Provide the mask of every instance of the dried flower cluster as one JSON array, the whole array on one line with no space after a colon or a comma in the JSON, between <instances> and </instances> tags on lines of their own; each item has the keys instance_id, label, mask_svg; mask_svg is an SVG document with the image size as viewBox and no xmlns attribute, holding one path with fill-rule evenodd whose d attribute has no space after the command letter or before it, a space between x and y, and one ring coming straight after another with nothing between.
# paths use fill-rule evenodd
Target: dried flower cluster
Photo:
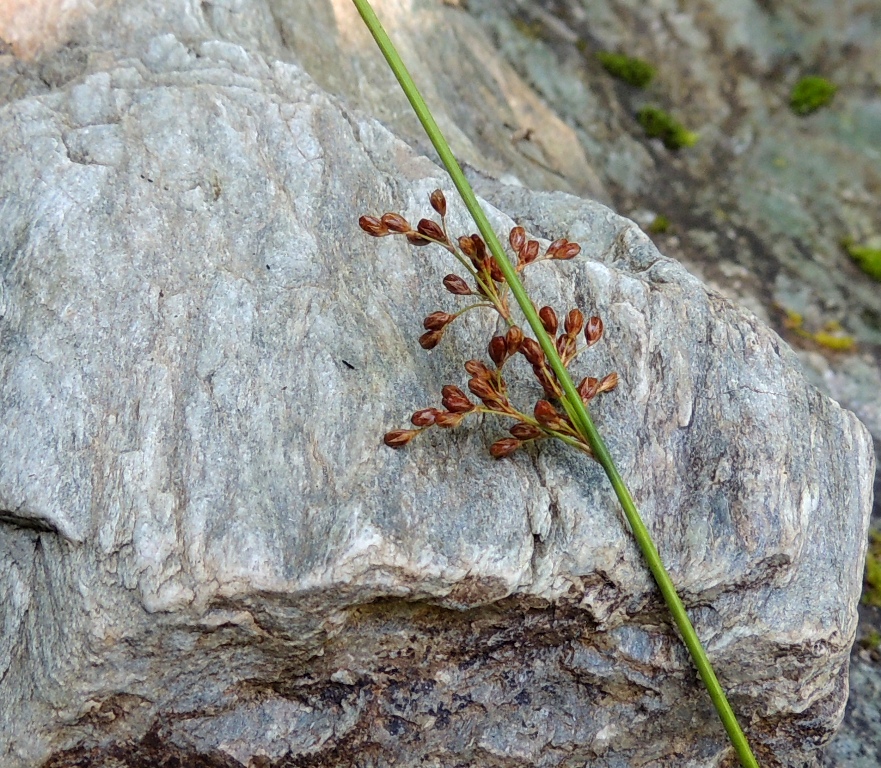
<instances>
[{"instance_id":1,"label":"dried flower cluster","mask_svg":"<svg viewBox=\"0 0 881 768\"><path fill-rule=\"evenodd\" d=\"M442 408L423 408L411 415L412 429L393 430L385 435L384 443L396 449L407 444L419 433L432 426L447 428L457 427L469 414L491 414L511 418L515 422L509 429L511 436L496 440L489 449L495 458L507 457L524 444L553 436L592 455L591 448L575 428L563 404L563 391L538 342L527 336L512 319L508 298L508 287L501 271L491 256L483 239L476 234L462 236L455 240L448 235L446 224L446 201L441 189L430 194L430 204L442 222L422 218L415 228L400 214L387 213L379 217L361 216L359 226L373 237L400 235L416 246L436 244L450 252L468 272L470 282L459 275L449 274L443 280L444 287L455 296L476 296L478 301L454 313L442 311L431 312L423 321L425 332L418 341L428 351L437 345L448 327L465 312L480 307L493 308L508 325L507 333L492 337L487 348L492 367L477 359L468 360L464 367L469 375L468 388L477 401L473 400L457 386L447 385L442 388ZM560 358L566 367L583 351L599 341L603 332L603 322L597 315L586 319L577 307L567 312L561 321L553 307L544 306L538 312L542 325L553 340ZM580 246L565 239L556 240L542 253L538 241L528 239L523 228L516 225L510 232L508 240L513 257L512 264L518 273L529 265L545 260L568 260L580 253ZM529 365L545 396L535 403L531 413L521 412L510 401L503 371L505 365L519 353ZM613 372L602 378L585 377L577 389L585 405L599 394L610 391L618 385L618 374Z\"/></svg>"}]
</instances>

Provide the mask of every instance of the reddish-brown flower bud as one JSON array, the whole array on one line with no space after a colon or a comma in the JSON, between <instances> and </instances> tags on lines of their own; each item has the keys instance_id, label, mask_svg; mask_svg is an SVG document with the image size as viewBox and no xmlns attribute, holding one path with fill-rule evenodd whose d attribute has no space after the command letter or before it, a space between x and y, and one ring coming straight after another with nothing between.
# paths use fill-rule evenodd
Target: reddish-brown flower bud
<instances>
[{"instance_id":1,"label":"reddish-brown flower bud","mask_svg":"<svg viewBox=\"0 0 881 768\"><path fill-rule=\"evenodd\" d=\"M368 234L375 237L381 237L389 234L389 229L381 220L375 217L366 215L359 218L359 227Z\"/></svg>"},{"instance_id":2,"label":"reddish-brown flower bud","mask_svg":"<svg viewBox=\"0 0 881 768\"><path fill-rule=\"evenodd\" d=\"M522 330L517 326L513 326L508 329L505 339L506 341L506 352L508 357L512 356L518 352L523 342L524 338Z\"/></svg>"},{"instance_id":3,"label":"reddish-brown flower bud","mask_svg":"<svg viewBox=\"0 0 881 768\"><path fill-rule=\"evenodd\" d=\"M408 241L411 245L418 246L425 246L431 244L431 241L427 239L422 236L417 232L408 232L405 236Z\"/></svg>"},{"instance_id":4,"label":"reddish-brown flower bud","mask_svg":"<svg viewBox=\"0 0 881 768\"><path fill-rule=\"evenodd\" d=\"M546 257L551 259L555 258L556 253L569 242L566 238L561 238L556 240L550 244L546 252Z\"/></svg>"},{"instance_id":5,"label":"reddish-brown flower bud","mask_svg":"<svg viewBox=\"0 0 881 768\"><path fill-rule=\"evenodd\" d=\"M467 361L464 365L466 372L475 377L490 380L493 378L493 372L486 364L479 360L473 359Z\"/></svg>"},{"instance_id":6,"label":"reddish-brown flower bud","mask_svg":"<svg viewBox=\"0 0 881 768\"><path fill-rule=\"evenodd\" d=\"M433 425L438 411L434 408L426 408L414 412L411 417L411 423L418 427L427 427Z\"/></svg>"},{"instance_id":7,"label":"reddish-brown flower bud","mask_svg":"<svg viewBox=\"0 0 881 768\"><path fill-rule=\"evenodd\" d=\"M471 238L475 251L475 256L481 263L487 256L487 249L485 243L479 234L472 234Z\"/></svg>"},{"instance_id":8,"label":"reddish-brown flower bud","mask_svg":"<svg viewBox=\"0 0 881 768\"><path fill-rule=\"evenodd\" d=\"M538 400L534 408L534 417L539 423L552 429L560 426L561 419L560 415L551 403L545 400Z\"/></svg>"},{"instance_id":9,"label":"reddish-brown flower bud","mask_svg":"<svg viewBox=\"0 0 881 768\"><path fill-rule=\"evenodd\" d=\"M558 319L555 311L549 306L544 306L539 311L539 316L544 328L549 335L553 337L556 335L558 328Z\"/></svg>"},{"instance_id":10,"label":"reddish-brown flower bud","mask_svg":"<svg viewBox=\"0 0 881 768\"><path fill-rule=\"evenodd\" d=\"M476 257L477 253L475 245L470 236L463 235L458 238L458 244L463 253L473 261Z\"/></svg>"},{"instance_id":11,"label":"reddish-brown flower bud","mask_svg":"<svg viewBox=\"0 0 881 768\"><path fill-rule=\"evenodd\" d=\"M418 434L420 430L395 430L388 433L384 436L384 442L388 447L395 448L399 448L404 446Z\"/></svg>"},{"instance_id":12,"label":"reddish-brown flower bud","mask_svg":"<svg viewBox=\"0 0 881 768\"><path fill-rule=\"evenodd\" d=\"M567 364L574 356L577 350L577 346L573 337L567 334L559 336L556 342L556 348L558 353L563 360L564 364Z\"/></svg>"},{"instance_id":13,"label":"reddish-brown flower bud","mask_svg":"<svg viewBox=\"0 0 881 768\"><path fill-rule=\"evenodd\" d=\"M580 253L581 247L579 244L570 242L563 246L555 253L553 258L559 260L565 260L572 259Z\"/></svg>"},{"instance_id":14,"label":"reddish-brown flower bud","mask_svg":"<svg viewBox=\"0 0 881 768\"><path fill-rule=\"evenodd\" d=\"M519 226L516 226L510 230L509 242L514 253L519 253L526 241L526 236L524 228Z\"/></svg>"},{"instance_id":15,"label":"reddish-brown flower bud","mask_svg":"<svg viewBox=\"0 0 881 768\"><path fill-rule=\"evenodd\" d=\"M462 421L466 414L464 412L460 413L455 413L443 411L437 414L435 418L435 425L441 428L453 428L458 426Z\"/></svg>"},{"instance_id":16,"label":"reddish-brown flower bud","mask_svg":"<svg viewBox=\"0 0 881 768\"><path fill-rule=\"evenodd\" d=\"M509 432L515 437L522 441L535 439L541 437L544 433L538 428L528 424L522 423L517 423L509 428Z\"/></svg>"},{"instance_id":17,"label":"reddish-brown flower bud","mask_svg":"<svg viewBox=\"0 0 881 768\"><path fill-rule=\"evenodd\" d=\"M458 295L471 295L472 292L465 280L457 275L453 274L450 274L444 277L443 282L444 285L449 292Z\"/></svg>"},{"instance_id":18,"label":"reddish-brown flower bud","mask_svg":"<svg viewBox=\"0 0 881 768\"><path fill-rule=\"evenodd\" d=\"M490 274L493 280L497 282L505 282L505 278L503 273L497 262L493 259L488 259L489 264L489 268Z\"/></svg>"},{"instance_id":19,"label":"reddish-brown flower bud","mask_svg":"<svg viewBox=\"0 0 881 768\"><path fill-rule=\"evenodd\" d=\"M515 452L521 445L521 441L515 438L504 438L497 441L491 445L490 450L491 455L497 459L503 458L508 456Z\"/></svg>"},{"instance_id":20,"label":"reddish-brown flower bud","mask_svg":"<svg viewBox=\"0 0 881 768\"><path fill-rule=\"evenodd\" d=\"M430 350L436 347L443 335L443 330L433 330L421 335L418 341L420 345L423 349Z\"/></svg>"},{"instance_id":21,"label":"reddish-brown flower bud","mask_svg":"<svg viewBox=\"0 0 881 768\"><path fill-rule=\"evenodd\" d=\"M456 319L456 315L441 311L436 311L427 316L423 321L423 327L428 330L433 331L438 331L442 329L451 322Z\"/></svg>"},{"instance_id":22,"label":"reddish-brown flower bud","mask_svg":"<svg viewBox=\"0 0 881 768\"><path fill-rule=\"evenodd\" d=\"M563 393L549 369L544 365L533 365L532 368L534 375L546 394L550 397L558 397Z\"/></svg>"},{"instance_id":23,"label":"reddish-brown flower bud","mask_svg":"<svg viewBox=\"0 0 881 768\"><path fill-rule=\"evenodd\" d=\"M599 380L594 377L586 377L581 382L578 387L579 394L584 402L588 403L592 398L596 396L599 383Z\"/></svg>"},{"instance_id":24,"label":"reddish-brown flower bud","mask_svg":"<svg viewBox=\"0 0 881 768\"><path fill-rule=\"evenodd\" d=\"M489 382L485 379L474 377L468 381L468 387L471 392L483 400L488 399L497 399L497 394Z\"/></svg>"},{"instance_id":25,"label":"reddish-brown flower bud","mask_svg":"<svg viewBox=\"0 0 881 768\"><path fill-rule=\"evenodd\" d=\"M530 240L519 250L519 259L521 264L525 265L534 261L538 256L540 247L538 242L534 240Z\"/></svg>"},{"instance_id":26,"label":"reddish-brown flower bud","mask_svg":"<svg viewBox=\"0 0 881 768\"><path fill-rule=\"evenodd\" d=\"M488 346L488 352L491 359L497 366L501 366L508 356L506 338L503 336L494 336L491 340Z\"/></svg>"},{"instance_id":27,"label":"reddish-brown flower bud","mask_svg":"<svg viewBox=\"0 0 881 768\"><path fill-rule=\"evenodd\" d=\"M588 347L599 341L603 333L604 327L602 319L597 316L593 316L588 321L585 330L585 337Z\"/></svg>"},{"instance_id":28,"label":"reddish-brown flower bud","mask_svg":"<svg viewBox=\"0 0 881 768\"><path fill-rule=\"evenodd\" d=\"M610 391L616 388L619 382L619 378L617 372L611 372L600 380L597 391L599 393Z\"/></svg>"},{"instance_id":29,"label":"reddish-brown flower bud","mask_svg":"<svg viewBox=\"0 0 881 768\"><path fill-rule=\"evenodd\" d=\"M542 364L544 360L544 353L539 345L534 339L528 338L524 338L520 348L521 353L533 366Z\"/></svg>"},{"instance_id":30,"label":"reddish-brown flower bud","mask_svg":"<svg viewBox=\"0 0 881 768\"><path fill-rule=\"evenodd\" d=\"M424 236L440 242L445 243L447 239L440 225L431 220L422 218L417 225L418 232Z\"/></svg>"},{"instance_id":31,"label":"reddish-brown flower bud","mask_svg":"<svg viewBox=\"0 0 881 768\"><path fill-rule=\"evenodd\" d=\"M444 217L446 214L447 206L444 194L441 189L435 189L430 196L430 203L432 207L440 216Z\"/></svg>"},{"instance_id":32,"label":"reddish-brown flower bud","mask_svg":"<svg viewBox=\"0 0 881 768\"><path fill-rule=\"evenodd\" d=\"M448 385L443 387L442 392L442 404L448 411L456 413L465 413L474 409L474 405L461 389L453 385Z\"/></svg>"},{"instance_id":33,"label":"reddish-brown flower bud","mask_svg":"<svg viewBox=\"0 0 881 768\"><path fill-rule=\"evenodd\" d=\"M398 233L406 233L412 230L411 229L410 225L404 217L396 213L386 213L381 217L381 221L391 232Z\"/></svg>"},{"instance_id":34,"label":"reddish-brown flower bud","mask_svg":"<svg viewBox=\"0 0 881 768\"><path fill-rule=\"evenodd\" d=\"M564 324L565 332L573 338L579 334L584 326L584 314L578 309L576 308L569 311L566 316Z\"/></svg>"}]
</instances>

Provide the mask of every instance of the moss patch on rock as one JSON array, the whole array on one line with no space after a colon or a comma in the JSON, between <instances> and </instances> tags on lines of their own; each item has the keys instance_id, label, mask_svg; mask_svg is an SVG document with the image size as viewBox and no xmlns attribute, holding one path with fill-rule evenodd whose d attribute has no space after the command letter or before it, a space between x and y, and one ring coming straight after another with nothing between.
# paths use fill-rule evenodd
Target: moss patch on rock
<instances>
[{"instance_id":1,"label":"moss patch on rock","mask_svg":"<svg viewBox=\"0 0 881 768\"><path fill-rule=\"evenodd\" d=\"M607 72L613 76L637 88L646 88L654 77L657 70L645 60L623 54L606 51L602 51L596 54L597 59Z\"/></svg>"},{"instance_id":2,"label":"moss patch on rock","mask_svg":"<svg viewBox=\"0 0 881 768\"><path fill-rule=\"evenodd\" d=\"M869 536L869 544L866 559L864 582L864 589L861 601L866 605L877 607L881 607L881 531L871 530Z\"/></svg>"},{"instance_id":3,"label":"moss patch on rock","mask_svg":"<svg viewBox=\"0 0 881 768\"><path fill-rule=\"evenodd\" d=\"M678 121L665 111L659 108L651 106L646 106L639 110L636 117L648 138L660 138L666 148L673 150L692 146L698 141L698 135L688 130Z\"/></svg>"},{"instance_id":4,"label":"moss patch on rock","mask_svg":"<svg viewBox=\"0 0 881 768\"><path fill-rule=\"evenodd\" d=\"M671 227L671 223L669 219L662 214L657 214L648 227L648 232L652 234L660 234L667 233Z\"/></svg>"},{"instance_id":5,"label":"moss patch on rock","mask_svg":"<svg viewBox=\"0 0 881 768\"><path fill-rule=\"evenodd\" d=\"M842 244L848 254L863 272L876 280L881 281L881 247L875 247L872 245L858 245L849 239L845 239Z\"/></svg>"},{"instance_id":6,"label":"moss patch on rock","mask_svg":"<svg viewBox=\"0 0 881 768\"><path fill-rule=\"evenodd\" d=\"M795 114L802 116L810 114L830 103L837 90L836 86L825 78L817 76L806 76L799 80L793 88L790 97L790 107Z\"/></svg>"}]
</instances>

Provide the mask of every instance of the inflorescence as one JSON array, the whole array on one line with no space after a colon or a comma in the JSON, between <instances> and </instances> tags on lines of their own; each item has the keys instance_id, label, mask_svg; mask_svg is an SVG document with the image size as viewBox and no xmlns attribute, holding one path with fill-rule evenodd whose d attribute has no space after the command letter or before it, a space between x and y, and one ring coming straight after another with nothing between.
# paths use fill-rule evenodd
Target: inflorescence
<instances>
[{"instance_id":1,"label":"inflorescence","mask_svg":"<svg viewBox=\"0 0 881 768\"><path fill-rule=\"evenodd\" d=\"M515 423L508 428L511 436L497 440L489 448L493 457L504 458L525 444L550 437L558 438L592 456L591 447L575 428L563 404L563 391L538 341L526 336L512 318L507 284L501 270L488 252L485 241L477 234L451 238L446 228L446 199L439 188L430 194L430 204L442 221L421 218L415 229L398 213L386 213L380 217L362 216L358 224L368 234L375 237L402 235L414 246L439 245L455 257L468 273L470 281L456 274L448 274L442 281L448 292L458 296L475 296L478 301L454 313L434 311L423 320L425 331L418 341L426 351L436 347L449 326L465 312L482 307L494 309L508 326L506 334L493 336L487 347L492 366L476 359L468 360L464 366L469 375L468 388L479 402L473 400L454 384L442 388L442 408L423 408L413 413L410 419L415 428L395 430L385 434L384 443L391 448L401 448L421 432L433 426L444 428L458 427L468 414L490 414L511 418ZM568 366L579 354L599 341L603 333L603 322L597 315L587 319L578 308L567 311L561 324L557 311L545 305L538 312L542 325L553 341L564 366ZM538 241L528 239L522 227L516 226L510 230L508 241L514 257L513 266L519 274L529 265L548 260L569 260L582 250L579 245L562 238L555 241L542 253ZM504 366L519 353L528 362L545 396L535 403L531 414L519 411L511 402L503 372ZM584 404L617 386L619 376L613 372L600 379L586 376L577 387Z\"/></svg>"}]
</instances>

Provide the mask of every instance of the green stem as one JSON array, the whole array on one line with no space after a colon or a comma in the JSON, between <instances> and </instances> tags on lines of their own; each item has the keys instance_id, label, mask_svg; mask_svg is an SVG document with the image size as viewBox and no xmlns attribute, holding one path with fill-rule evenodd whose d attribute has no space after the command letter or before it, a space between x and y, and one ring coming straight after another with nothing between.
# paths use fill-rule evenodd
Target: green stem
<instances>
[{"instance_id":1,"label":"green stem","mask_svg":"<svg viewBox=\"0 0 881 768\"><path fill-rule=\"evenodd\" d=\"M453 154L393 44L380 23L368 0L352 0L398 81L463 200L545 354L565 393L561 401L570 418L591 447L596 459L605 471L615 491L637 543L687 647L743 767L758 768L758 763L725 695L650 535L623 480L620 475L602 438L595 426L521 282Z\"/></svg>"}]
</instances>

